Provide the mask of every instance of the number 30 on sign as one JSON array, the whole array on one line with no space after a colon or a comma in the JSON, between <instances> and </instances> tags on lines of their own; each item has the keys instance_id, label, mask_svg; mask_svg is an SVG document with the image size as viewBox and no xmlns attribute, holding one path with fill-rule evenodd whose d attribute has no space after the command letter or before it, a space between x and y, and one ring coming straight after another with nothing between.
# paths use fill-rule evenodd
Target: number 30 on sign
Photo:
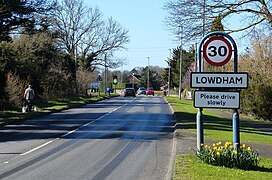
<instances>
[{"instance_id":1,"label":"number 30 on sign","mask_svg":"<svg viewBox=\"0 0 272 180\"><path fill-rule=\"evenodd\" d=\"M206 61L212 65L217 66L221 66L227 63L230 59L232 55L232 47L229 41L222 37L213 37L204 43L203 50L203 55Z\"/></svg>"}]
</instances>

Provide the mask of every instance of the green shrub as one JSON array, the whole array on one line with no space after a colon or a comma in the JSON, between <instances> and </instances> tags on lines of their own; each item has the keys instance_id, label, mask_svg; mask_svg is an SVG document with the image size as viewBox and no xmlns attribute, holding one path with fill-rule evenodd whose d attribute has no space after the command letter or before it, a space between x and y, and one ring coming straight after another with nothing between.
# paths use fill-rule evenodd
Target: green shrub
<instances>
[{"instance_id":1,"label":"green shrub","mask_svg":"<svg viewBox=\"0 0 272 180\"><path fill-rule=\"evenodd\" d=\"M271 82L264 79L263 77L259 76L255 76L250 79L250 80L248 89L246 90L241 91L241 106L240 111L243 113L256 116L258 118L262 118L266 120L272 120L272 86Z\"/></svg>"},{"instance_id":2,"label":"green shrub","mask_svg":"<svg viewBox=\"0 0 272 180\"><path fill-rule=\"evenodd\" d=\"M17 73L13 73L10 71L7 75L6 83L5 92L8 98L8 105L7 103L5 109L12 108L18 108L22 106L23 102L23 98L24 92L28 85L30 81L30 80L27 81L22 79Z\"/></svg>"},{"instance_id":3,"label":"green shrub","mask_svg":"<svg viewBox=\"0 0 272 180\"><path fill-rule=\"evenodd\" d=\"M201 151L197 151L196 154L202 161L209 164L231 168L237 168L247 170L251 169L255 169L257 167L260 160L259 155L257 152L248 147L244 144L239 147L238 150L234 149L234 148L231 142L227 142L223 144L219 142L214 144L213 145L212 147L207 145L202 145L202 149Z\"/></svg>"}]
</instances>

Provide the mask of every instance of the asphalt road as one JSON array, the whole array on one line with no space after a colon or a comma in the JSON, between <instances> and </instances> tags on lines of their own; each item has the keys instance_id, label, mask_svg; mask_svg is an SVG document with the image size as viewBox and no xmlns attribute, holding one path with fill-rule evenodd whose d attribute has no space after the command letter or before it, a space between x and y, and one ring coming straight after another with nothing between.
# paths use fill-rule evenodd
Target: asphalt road
<instances>
[{"instance_id":1,"label":"asphalt road","mask_svg":"<svg viewBox=\"0 0 272 180\"><path fill-rule=\"evenodd\" d=\"M17 125L8 125L0 129L0 179L20 179L24 180L63 179L67 180L74 179L95 179L126 180L165 179L167 172L169 173L169 167L172 147L174 126L173 117L171 110L169 106L162 97L144 96L139 96L135 98L129 97L125 98L121 97L114 98L83 106L79 108L75 108L56 113L36 119L29 120Z\"/></svg>"}]
</instances>

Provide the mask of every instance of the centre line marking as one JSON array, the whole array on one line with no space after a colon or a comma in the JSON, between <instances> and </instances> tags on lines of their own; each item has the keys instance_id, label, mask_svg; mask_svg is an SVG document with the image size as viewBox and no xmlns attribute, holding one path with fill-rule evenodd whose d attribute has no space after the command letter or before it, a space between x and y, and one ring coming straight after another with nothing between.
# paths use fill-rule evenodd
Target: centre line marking
<instances>
[{"instance_id":1,"label":"centre line marking","mask_svg":"<svg viewBox=\"0 0 272 180\"><path fill-rule=\"evenodd\" d=\"M81 127L85 127L89 125L95 121L99 120L112 113L116 111L122 107L126 105L127 105L127 103L123 105L118 107L107 113L99 117L98 118L91 121L75 129L70 131L63 135L59 137L49 141L43 144L28 151L24 153L20 154L20 156L24 156L29 154L42 148L56 141L57 140L58 140L67 136L70 134L74 133L75 132L81 128ZM131 102L134 100L129 101Z\"/></svg>"}]
</instances>

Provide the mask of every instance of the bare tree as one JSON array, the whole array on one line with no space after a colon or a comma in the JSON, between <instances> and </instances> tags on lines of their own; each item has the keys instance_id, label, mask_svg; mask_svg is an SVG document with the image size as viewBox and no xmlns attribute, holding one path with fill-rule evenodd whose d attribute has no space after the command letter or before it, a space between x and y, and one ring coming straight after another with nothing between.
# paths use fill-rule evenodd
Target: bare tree
<instances>
[{"instance_id":1,"label":"bare tree","mask_svg":"<svg viewBox=\"0 0 272 180\"><path fill-rule=\"evenodd\" d=\"M102 13L96 8L89 8L83 4L83 0L63 0L57 9L54 14L55 18L55 26L60 36L60 43L67 52L73 57L75 57L76 61L78 56L85 63L83 63L85 67L90 67L96 65L105 65L104 60L104 55L107 54L108 58L107 62L111 65L120 64L120 59L113 59L112 56L114 51L119 50L124 48L124 44L129 43L128 36L128 31L124 29L115 21L111 18L108 19L108 21L103 20Z\"/></svg>"},{"instance_id":2,"label":"bare tree","mask_svg":"<svg viewBox=\"0 0 272 180\"><path fill-rule=\"evenodd\" d=\"M12 31L16 31L19 30L22 26L26 26L29 23L33 23L34 18L35 20L35 25L42 25L41 18L36 18L40 16L43 17L47 15L47 13L51 11L55 5L55 0L3 0L1 1L0 2L0 41L11 41L13 36L11 33L16 33Z\"/></svg>"},{"instance_id":3,"label":"bare tree","mask_svg":"<svg viewBox=\"0 0 272 180\"><path fill-rule=\"evenodd\" d=\"M104 65L108 67L115 68L125 63L125 59L123 58L118 58L114 57L114 52L118 50L125 49L124 45L129 42L128 35L127 37L128 31L122 28L119 23L115 21L111 18L109 18L105 23L105 25L100 27L100 32L99 36L100 38L97 42L97 46L96 46L92 48L92 52L88 57L89 60L92 65Z\"/></svg>"},{"instance_id":4,"label":"bare tree","mask_svg":"<svg viewBox=\"0 0 272 180\"><path fill-rule=\"evenodd\" d=\"M247 30L249 31L258 25L268 24L272 24L272 16L270 11L272 6L272 2L269 0L171 0L165 5L165 9L168 11L169 15L166 19L166 22L170 29L174 31L177 35L181 33L179 27L183 27L182 30L183 36L187 40L198 37L202 36L204 34L209 32L211 28L214 21L221 22L224 26L224 31L228 33L238 32ZM228 20L239 16L240 22L235 24L234 28L229 27Z\"/></svg>"},{"instance_id":5,"label":"bare tree","mask_svg":"<svg viewBox=\"0 0 272 180\"><path fill-rule=\"evenodd\" d=\"M97 9L88 8L83 4L82 0L63 0L58 6L54 12L53 16L55 20L53 22L55 28L59 35L60 43L65 50L72 55L76 55L78 52L79 45L84 43L81 41L86 40L86 38L90 35L96 34L96 30L98 26L102 23L102 16L101 12ZM95 44L96 39L92 39L88 38L90 44Z\"/></svg>"}]
</instances>

